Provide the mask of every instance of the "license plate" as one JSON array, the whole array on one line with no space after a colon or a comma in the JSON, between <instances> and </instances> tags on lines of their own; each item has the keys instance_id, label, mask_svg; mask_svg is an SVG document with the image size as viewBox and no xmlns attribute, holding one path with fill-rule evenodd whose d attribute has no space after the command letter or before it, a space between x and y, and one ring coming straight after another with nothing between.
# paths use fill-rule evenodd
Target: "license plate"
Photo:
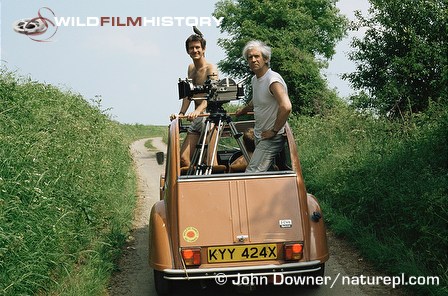
<instances>
[{"instance_id":1,"label":"license plate","mask_svg":"<svg viewBox=\"0 0 448 296\"><path fill-rule=\"evenodd\" d=\"M209 247L207 255L208 259L208 263L235 262L242 261L270 260L277 259L277 244L259 244L257 245L249 245L231 246Z\"/></svg>"}]
</instances>

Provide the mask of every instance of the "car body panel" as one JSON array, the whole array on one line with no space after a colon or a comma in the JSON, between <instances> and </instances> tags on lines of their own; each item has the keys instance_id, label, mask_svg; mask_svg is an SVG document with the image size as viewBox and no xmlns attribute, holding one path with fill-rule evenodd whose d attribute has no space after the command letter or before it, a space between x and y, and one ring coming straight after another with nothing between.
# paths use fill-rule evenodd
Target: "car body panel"
<instances>
[{"instance_id":1,"label":"car body panel","mask_svg":"<svg viewBox=\"0 0 448 296\"><path fill-rule=\"evenodd\" d=\"M150 245L154 245L154 242L157 242L157 248L149 248L149 260L155 269L161 270L173 267L173 261L168 233L166 218L165 203L162 201L158 201L152 208L150 216L150 225L153 225L150 229L149 237Z\"/></svg>"},{"instance_id":2,"label":"car body panel","mask_svg":"<svg viewBox=\"0 0 448 296\"><path fill-rule=\"evenodd\" d=\"M150 223L150 250L149 263L152 268L168 280L202 279L211 278L222 271L231 276L241 273L274 274L280 272L286 274L315 272L322 269L329 256L326 238L326 232L321 210L316 198L307 193L302 174L295 141L288 124L285 131L286 147L285 152L289 162L286 169L262 173L233 173L229 171L208 175L183 175L180 165L180 119L174 119L169 128L168 146L165 172L160 179L160 201L155 204L151 212ZM275 247L276 257L260 257L255 260L231 261L215 260L211 255L212 250L242 250L246 247L261 250L267 246ZM186 266L180 253L185 248L200 248L201 263L193 267ZM285 243L299 243L303 245L303 253L301 259L292 262L285 260L284 249ZM239 131L254 124L250 122L241 124Z\"/></svg>"},{"instance_id":3,"label":"car body panel","mask_svg":"<svg viewBox=\"0 0 448 296\"><path fill-rule=\"evenodd\" d=\"M297 187L295 175L290 176L268 177L249 179L244 178L238 179L191 182L183 182L179 184L179 230L178 235L181 239L180 246L209 246L233 243L240 243L237 237L243 235L248 236L244 243L254 243L286 241L303 241L303 234L299 205L297 197ZM197 238L193 241L188 236L184 238L184 233L190 226L198 230ZM291 221L289 228L281 228L278 223L283 220Z\"/></svg>"}]
</instances>

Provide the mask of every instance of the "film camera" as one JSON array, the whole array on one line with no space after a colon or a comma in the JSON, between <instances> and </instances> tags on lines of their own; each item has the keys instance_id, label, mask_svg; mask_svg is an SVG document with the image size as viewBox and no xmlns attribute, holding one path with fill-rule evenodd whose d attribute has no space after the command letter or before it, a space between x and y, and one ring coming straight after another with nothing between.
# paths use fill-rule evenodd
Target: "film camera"
<instances>
[{"instance_id":1,"label":"film camera","mask_svg":"<svg viewBox=\"0 0 448 296\"><path fill-rule=\"evenodd\" d=\"M205 94L206 98L209 102L224 103L229 102L233 100L238 100L244 98L244 91L242 85L237 83L231 78L226 78L219 80L209 80L205 81L204 85L194 86L191 79L187 79L183 80L179 79L178 85L179 95L179 99L182 99L186 97L192 99L195 94Z\"/></svg>"},{"instance_id":2,"label":"film camera","mask_svg":"<svg viewBox=\"0 0 448 296\"><path fill-rule=\"evenodd\" d=\"M248 163L249 157L241 138L242 134L238 132L231 118L223 107L223 104L234 100L238 100L244 98L244 94L243 85L236 83L232 78L226 78L219 80L211 80L209 76L204 85L194 86L191 79L179 80L178 85L179 95L179 99L189 98L194 99L194 94L203 94L196 99L201 99L206 98L207 102L207 110L210 114L207 114L205 127L201 130L200 143L197 144L192 157L190 167L188 168L187 175L208 175L212 173L215 156L218 143L224 129L228 128L230 132L236 140ZM213 149L211 152L203 153L209 149ZM211 161L206 155L212 155ZM217 135L214 139L213 134Z\"/></svg>"}]
</instances>

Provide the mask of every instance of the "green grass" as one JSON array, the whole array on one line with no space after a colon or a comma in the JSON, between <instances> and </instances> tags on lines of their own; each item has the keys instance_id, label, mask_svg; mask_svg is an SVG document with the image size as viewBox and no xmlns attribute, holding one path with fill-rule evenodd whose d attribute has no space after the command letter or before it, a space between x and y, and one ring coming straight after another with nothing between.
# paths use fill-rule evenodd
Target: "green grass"
<instances>
[{"instance_id":1,"label":"green grass","mask_svg":"<svg viewBox=\"0 0 448 296\"><path fill-rule=\"evenodd\" d=\"M52 86L18 78L7 72L0 76L0 183L0 295L13 295L53 294L58 295L100 295L104 292L130 225L134 206L136 181L128 148L131 141L144 135L151 135L152 130L141 126L123 126L109 119L94 102L90 104L77 94L62 91Z\"/></svg>"},{"instance_id":2,"label":"green grass","mask_svg":"<svg viewBox=\"0 0 448 296\"><path fill-rule=\"evenodd\" d=\"M147 140L144 144L144 145L147 149L152 151L157 149L156 148L152 143L152 140L150 139L151 140Z\"/></svg>"},{"instance_id":3,"label":"green grass","mask_svg":"<svg viewBox=\"0 0 448 296\"><path fill-rule=\"evenodd\" d=\"M446 251L448 247L448 141L447 137L448 123L448 109L443 106L435 106L425 114L421 114L405 122L393 122L383 119L378 119L341 108L324 117L298 117L292 120L308 190L313 193L321 200L328 224L334 232L345 237L359 248L366 257L376 264L379 269L392 274L440 276L442 286L412 287L417 294L446 295L447 271L448 259Z\"/></svg>"},{"instance_id":4,"label":"green grass","mask_svg":"<svg viewBox=\"0 0 448 296\"><path fill-rule=\"evenodd\" d=\"M134 125L126 124L122 124L121 127L123 132L127 137L128 141L131 142L140 139L154 137L161 137L163 142L167 144L168 130L168 126L151 126L139 124L132 124ZM147 140L144 145L150 150L155 150L156 148L152 144L152 140Z\"/></svg>"},{"instance_id":5,"label":"green grass","mask_svg":"<svg viewBox=\"0 0 448 296\"><path fill-rule=\"evenodd\" d=\"M135 140L140 139L152 137L162 137L162 141L167 144L168 130L168 126L151 126L139 124L122 124L121 127L123 134L126 135L128 143Z\"/></svg>"}]
</instances>

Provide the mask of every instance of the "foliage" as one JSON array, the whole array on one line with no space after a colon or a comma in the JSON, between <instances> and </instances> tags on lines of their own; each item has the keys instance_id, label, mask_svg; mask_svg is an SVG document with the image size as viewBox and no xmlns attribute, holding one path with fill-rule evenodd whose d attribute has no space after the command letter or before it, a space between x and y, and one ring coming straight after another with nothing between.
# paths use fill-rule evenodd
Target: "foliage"
<instances>
[{"instance_id":1,"label":"foliage","mask_svg":"<svg viewBox=\"0 0 448 296\"><path fill-rule=\"evenodd\" d=\"M92 106L79 95L69 92L63 92L53 86L34 82L29 79L17 78L12 74L3 72L0 77L0 192L0 295L44 295L56 290L66 295L100 295L106 285L115 260L125 239L132 216L135 197L135 180L127 142L120 126L103 114L98 105Z\"/></svg>"},{"instance_id":2,"label":"foliage","mask_svg":"<svg viewBox=\"0 0 448 296\"><path fill-rule=\"evenodd\" d=\"M279 0L275 1L247 0L234 1L230 0L221 0L216 5L214 17L224 17L220 31L228 33L229 39L219 39L219 45L224 48L228 58L219 63L220 68L225 72L233 76L244 79L249 82L249 69L246 62L242 57L242 50L246 42L253 39L257 39L266 42L272 49L271 67L282 75L287 84L290 97L293 104L293 111L305 114L314 114L319 113L329 105L335 104L336 98L335 94L328 90L326 82L319 73L326 65L325 59L331 58L334 53L335 44L345 35L346 20L339 12L333 0Z\"/></svg>"},{"instance_id":3,"label":"foliage","mask_svg":"<svg viewBox=\"0 0 448 296\"><path fill-rule=\"evenodd\" d=\"M352 98L355 106L361 108L374 108L381 114L396 117L406 114L424 111L428 108L431 101L443 103L448 101L448 11L447 0L405 0L401 1L371 0L370 18L366 18L358 14L353 29L368 28L362 40L355 38L352 45L356 50L350 54L350 59L357 63L356 72L344 75L355 88L362 90L361 94Z\"/></svg>"},{"instance_id":4,"label":"foliage","mask_svg":"<svg viewBox=\"0 0 448 296\"><path fill-rule=\"evenodd\" d=\"M403 124L355 112L347 108L335 109L325 117L294 117L290 122L294 129L308 190L316 195L325 207L325 217L333 231L346 237L357 245L367 258L371 259L381 269L393 274L440 276L441 287L415 287L427 294L446 293L447 272L448 258L446 252L448 245L448 166L448 109L444 105L433 104L426 112L410 118Z\"/></svg>"}]
</instances>

